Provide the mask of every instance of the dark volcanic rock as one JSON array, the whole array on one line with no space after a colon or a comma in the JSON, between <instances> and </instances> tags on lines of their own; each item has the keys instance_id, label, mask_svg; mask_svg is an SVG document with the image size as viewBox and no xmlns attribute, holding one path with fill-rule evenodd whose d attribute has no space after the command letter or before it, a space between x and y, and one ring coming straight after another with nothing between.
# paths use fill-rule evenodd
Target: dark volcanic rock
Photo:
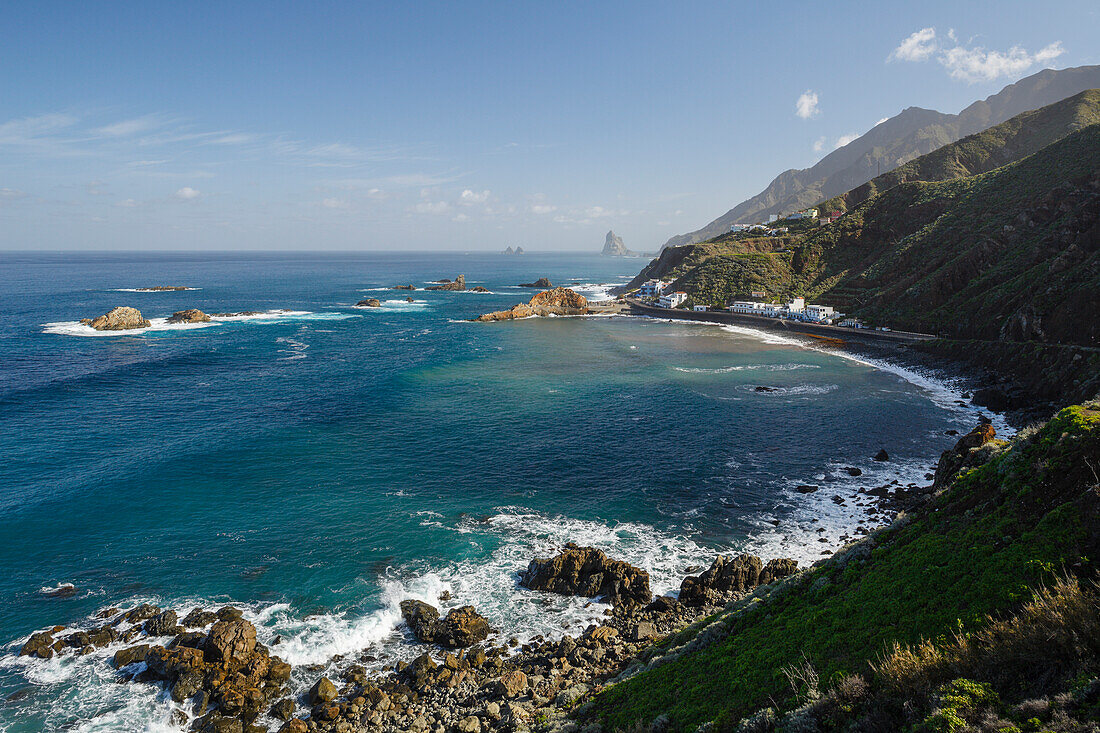
<instances>
[{"instance_id":1,"label":"dark volcanic rock","mask_svg":"<svg viewBox=\"0 0 1100 733\"><path fill-rule=\"evenodd\" d=\"M883 448L874 456L873 460L880 462L884 462L890 460L888 452Z\"/></svg>"},{"instance_id":2,"label":"dark volcanic rock","mask_svg":"<svg viewBox=\"0 0 1100 733\"><path fill-rule=\"evenodd\" d=\"M652 599L647 572L621 561L611 560L599 549L568 543L560 554L552 558L532 560L521 578L521 584L529 589L590 597L604 596L610 603L646 604Z\"/></svg>"}]
</instances>

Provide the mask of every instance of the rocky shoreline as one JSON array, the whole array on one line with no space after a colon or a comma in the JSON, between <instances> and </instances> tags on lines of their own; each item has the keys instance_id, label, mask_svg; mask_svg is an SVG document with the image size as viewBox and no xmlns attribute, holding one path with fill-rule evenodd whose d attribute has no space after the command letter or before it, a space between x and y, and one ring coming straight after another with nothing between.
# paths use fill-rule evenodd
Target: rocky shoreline
<instances>
[{"instance_id":1,"label":"rocky shoreline","mask_svg":"<svg viewBox=\"0 0 1100 733\"><path fill-rule=\"evenodd\" d=\"M577 636L535 637L525 644L503 636L471 605L453 607L445 614L424 600L408 599L400 604L405 627L423 650L418 657L380 669L370 647L353 657L337 657L339 674L311 677L293 689L290 683L325 671L321 666L294 668L278 656L278 636L269 648L257 641L256 628L233 606L175 611L145 604L126 610L107 608L98 614L99 625L85 630L58 626L30 635L19 655L42 659L114 649L111 664L120 683L159 685L172 703L174 724L204 733L258 733L262 731L348 733L367 731L434 733L579 729L569 715L605 686L640 669L649 650L667 636L800 571L797 561L786 558L762 559L752 555L718 556L704 572L683 578L677 597L652 595L647 571L611 558L598 549L567 544L553 557L532 559L526 569L517 568L517 583L533 591L603 599L612 604L602 619ZM878 510L901 511L930 502L935 487L970 463L996 433L984 423L942 455L931 486L888 484L862 491Z\"/></svg>"}]
</instances>

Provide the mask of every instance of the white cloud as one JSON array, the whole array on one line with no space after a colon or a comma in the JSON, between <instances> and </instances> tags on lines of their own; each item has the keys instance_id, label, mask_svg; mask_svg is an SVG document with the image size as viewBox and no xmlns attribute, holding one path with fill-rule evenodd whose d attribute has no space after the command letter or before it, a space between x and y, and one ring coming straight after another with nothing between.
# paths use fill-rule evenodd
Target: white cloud
<instances>
[{"instance_id":1,"label":"white cloud","mask_svg":"<svg viewBox=\"0 0 1100 733\"><path fill-rule=\"evenodd\" d=\"M833 148L836 149L843 147L852 142L860 137L860 134L856 133L850 133L852 134L843 135L838 138Z\"/></svg>"},{"instance_id":2,"label":"white cloud","mask_svg":"<svg viewBox=\"0 0 1100 733\"><path fill-rule=\"evenodd\" d=\"M461 191L460 200L464 205L470 205L484 203L490 198L490 191L486 190L478 192L468 189Z\"/></svg>"},{"instance_id":3,"label":"white cloud","mask_svg":"<svg viewBox=\"0 0 1100 733\"><path fill-rule=\"evenodd\" d=\"M6 188L0 188L0 200L10 200L22 198L28 196L25 192L15 189L4 187Z\"/></svg>"},{"instance_id":4,"label":"white cloud","mask_svg":"<svg viewBox=\"0 0 1100 733\"><path fill-rule=\"evenodd\" d=\"M551 213L557 210L557 206L546 204L533 204L530 208L531 212L538 215L543 215Z\"/></svg>"},{"instance_id":5,"label":"white cloud","mask_svg":"<svg viewBox=\"0 0 1100 733\"><path fill-rule=\"evenodd\" d=\"M799 96L796 103L796 112L797 116L803 119L809 119L818 115L820 112L818 105L819 101L818 93L808 90Z\"/></svg>"},{"instance_id":6,"label":"white cloud","mask_svg":"<svg viewBox=\"0 0 1100 733\"><path fill-rule=\"evenodd\" d=\"M117 206L128 208L133 208L138 206L138 203L135 199L129 198L118 202Z\"/></svg>"},{"instance_id":7,"label":"white cloud","mask_svg":"<svg viewBox=\"0 0 1100 733\"><path fill-rule=\"evenodd\" d=\"M16 119L0 124L0 144L26 144L35 142L43 136L71 126L77 123L77 118L67 114L55 113Z\"/></svg>"},{"instance_id":8,"label":"white cloud","mask_svg":"<svg viewBox=\"0 0 1100 733\"><path fill-rule=\"evenodd\" d=\"M182 187L175 194L176 197L182 200L192 200L197 198L201 195L199 191L191 187Z\"/></svg>"},{"instance_id":9,"label":"white cloud","mask_svg":"<svg viewBox=\"0 0 1100 733\"><path fill-rule=\"evenodd\" d=\"M994 80L1001 77L1017 75L1036 65L1046 64L1064 53L1061 42L1057 41L1032 54L1017 45L1006 52L990 51L980 47L970 49L960 46L945 50L940 58L940 62L948 70L950 77L971 83Z\"/></svg>"},{"instance_id":10,"label":"white cloud","mask_svg":"<svg viewBox=\"0 0 1100 733\"><path fill-rule=\"evenodd\" d=\"M440 215L448 213L451 209L450 204L445 201L439 201L437 202L422 202L415 205L412 210L417 213L426 214Z\"/></svg>"},{"instance_id":11,"label":"white cloud","mask_svg":"<svg viewBox=\"0 0 1100 733\"><path fill-rule=\"evenodd\" d=\"M1020 46L1014 46L1006 51L989 50L980 46L969 47L959 43L953 28L948 31L947 38L953 45L943 46L936 39L936 30L930 27L917 31L902 41L887 59L916 62L925 61L933 57L948 71L949 77L970 83L995 80L1002 77L1016 76L1036 65L1046 65L1065 52L1060 41L1056 41L1034 53L1030 53Z\"/></svg>"},{"instance_id":12,"label":"white cloud","mask_svg":"<svg viewBox=\"0 0 1100 733\"><path fill-rule=\"evenodd\" d=\"M934 27L927 27L913 33L901 42L888 58L888 60L917 61L922 61L928 58L939 49L935 39L936 33Z\"/></svg>"},{"instance_id":13,"label":"white cloud","mask_svg":"<svg viewBox=\"0 0 1100 733\"><path fill-rule=\"evenodd\" d=\"M469 220L469 217L464 213L460 213L453 217L452 221L459 222L465 222Z\"/></svg>"},{"instance_id":14,"label":"white cloud","mask_svg":"<svg viewBox=\"0 0 1100 733\"><path fill-rule=\"evenodd\" d=\"M125 137L151 131L158 128L163 124L161 118L156 115L146 115L142 117L125 120L97 128L94 132L100 135L108 137Z\"/></svg>"},{"instance_id":15,"label":"white cloud","mask_svg":"<svg viewBox=\"0 0 1100 733\"><path fill-rule=\"evenodd\" d=\"M813 144L813 152L819 152L823 151L826 145L826 137L822 136L816 140Z\"/></svg>"},{"instance_id":16,"label":"white cloud","mask_svg":"<svg viewBox=\"0 0 1100 733\"><path fill-rule=\"evenodd\" d=\"M337 198L326 198L322 200L322 206L332 209L345 208L348 206L348 202L345 200Z\"/></svg>"}]
</instances>

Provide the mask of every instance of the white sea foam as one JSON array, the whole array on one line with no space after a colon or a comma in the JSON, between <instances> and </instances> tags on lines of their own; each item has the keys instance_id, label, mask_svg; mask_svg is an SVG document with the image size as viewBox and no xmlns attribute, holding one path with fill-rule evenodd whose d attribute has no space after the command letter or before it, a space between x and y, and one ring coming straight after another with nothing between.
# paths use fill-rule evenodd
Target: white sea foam
<instances>
[{"instance_id":1,"label":"white sea foam","mask_svg":"<svg viewBox=\"0 0 1100 733\"><path fill-rule=\"evenodd\" d=\"M788 363L784 364L751 364L712 368L704 368L672 367L676 371L687 373L710 373L715 374L742 371L752 371L756 370L771 371L788 371L806 369L819 369L820 365L793 363Z\"/></svg>"},{"instance_id":2,"label":"white sea foam","mask_svg":"<svg viewBox=\"0 0 1100 733\"><path fill-rule=\"evenodd\" d=\"M278 309L253 314L226 316L211 316L211 322L169 324L167 317L149 318L150 326L145 328L110 331L98 331L77 321L56 322L43 324L43 333L72 336L89 337L139 336L151 333L198 330L228 323L249 322L260 324L275 324L301 320L340 320L359 316L345 313L323 313Z\"/></svg>"},{"instance_id":3,"label":"white sea foam","mask_svg":"<svg viewBox=\"0 0 1100 733\"><path fill-rule=\"evenodd\" d=\"M150 293L163 293L180 292L201 290L203 288L195 287L184 287L182 288L167 290L158 290L146 288L116 288L110 289L110 292Z\"/></svg>"},{"instance_id":4,"label":"white sea foam","mask_svg":"<svg viewBox=\"0 0 1100 733\"><path fill-rule=\"evenodd\" d=\"M404 312L423 311L430 308L428 301L422 300L415 300L411 303L403 299L388 299L381 301L381 306L365 306L357 305L351 306L358 310L366 312Z\"/></svg>"},{"instance_id":5,"label":"white sea foam","mask_svg":"<svg viewBox=\"0 0 1100 733\"><path fill-rule=\"evenodd\" d=\"M287 345L287 348L280 349L279 352L286 355L279 359L285 361L290 361L304 359L307 357L306 351L309 347L309 345L290 337L280 337L276 339L276 343L282 343Z\"/></svg>"}]
</instances>

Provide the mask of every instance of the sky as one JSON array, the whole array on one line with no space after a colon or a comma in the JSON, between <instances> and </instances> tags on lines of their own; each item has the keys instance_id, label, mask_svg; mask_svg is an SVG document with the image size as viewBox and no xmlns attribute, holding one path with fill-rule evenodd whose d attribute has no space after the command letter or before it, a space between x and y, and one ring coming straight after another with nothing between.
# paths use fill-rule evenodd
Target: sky
<instances>
[{"instance_id":1,"label":"sky","mask_svg":"<svg viewBox=\"0 0 1100 733\"><path fill-rule=\"evenodd\" d=\"M633 249L654 252L668 237L700 227L760 190L784 169L809 167L826 154L910 105L953 113L1042 68L1100 64L1100 4L1091 1L866 3L724 2L191 2L76 3L41 1L0 6L0 250L497 250L516 244L533 251L598 251L611 228Z\"/></svg>"}]
</instances>

